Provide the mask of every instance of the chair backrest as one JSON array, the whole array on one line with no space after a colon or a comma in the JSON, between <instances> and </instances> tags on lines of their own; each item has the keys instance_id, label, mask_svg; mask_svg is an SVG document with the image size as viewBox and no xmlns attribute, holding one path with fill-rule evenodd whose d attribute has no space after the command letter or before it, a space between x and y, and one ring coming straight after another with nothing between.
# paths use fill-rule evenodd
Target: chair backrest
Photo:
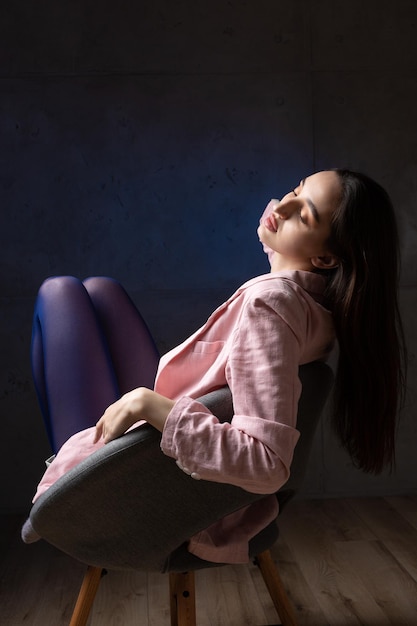
<instances>
[{"instance_id":1,"label":"chair backrest","mask_svg":"<svg viewBox=\"0 0 417 626\"><path fill-rule=\"evenodd\" d=\"M31 512L32 525L43 538L71 556L85 563L111 569L143 569L163 571L167 556L193 535L206 528L220 518L265 496L247 492L235 486L205 481L193 481L177 467L174 461L160 451L160 432L145 424L106 445L64 475L35 502ZM331 369L323 363L312 363L300 368L303 390L299 406L299 416L302 435L296 451L294 475L285 500L292 495L302 477L315 427L331 386ZM201 399L223 421L230 420L233 410L230 391L226 388L209 394Z\"/></svg>"},{"instance_id":2,"label":"chair backrest","mask_svg":"<svg viewBox=\"0 0 417 626\"><path fill-rule=\"evenodd\" d=\"M285 505L301 487L307 470L308 462L314 438L319 420L333 385L334 375L332 369L325 363L319 361L300 366L299 375L302 385L302 393L299 400L298 408L297 427L301 434L295 450L291 468L290 478L277 494L281 512Z\"/></svg>"}]
</instances>

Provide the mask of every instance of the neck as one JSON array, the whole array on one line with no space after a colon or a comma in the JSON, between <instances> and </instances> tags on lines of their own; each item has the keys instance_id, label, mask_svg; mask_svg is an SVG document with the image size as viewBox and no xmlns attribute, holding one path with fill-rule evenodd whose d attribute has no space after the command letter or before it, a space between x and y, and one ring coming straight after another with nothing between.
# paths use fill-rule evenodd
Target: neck
<instances>
[{"instance_id":1,"label":"neck","mask_svg":"<svg viewBox=\"0 0 417 626\"><path fill-rule=\"evenodd\" d=\"M309 260L303 261L298 260L293 260L286 258L281 257L278 253L274 253L274 254L270 260L271 268L271 273L283 271L296 271L296 270L313 272L315 268Z\"/></svg>"}]
</instances>

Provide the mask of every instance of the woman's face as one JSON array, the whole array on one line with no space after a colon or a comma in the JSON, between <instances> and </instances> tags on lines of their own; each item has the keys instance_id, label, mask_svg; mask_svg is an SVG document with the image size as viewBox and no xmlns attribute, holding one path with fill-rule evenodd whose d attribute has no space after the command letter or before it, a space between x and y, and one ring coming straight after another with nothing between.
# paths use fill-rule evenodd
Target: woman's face
<instances>
[{"instance_id":1,"label":"woman's face","mask_svg":"<svg viewBox=\"0 0 417 626\"><path fill-rule=\"evenodd\" d=\"M333 213L341 199L341 184L337 173L330 171L323 171L312 175L301 181L295 189L284 196L281 201L273 199L269 202L261 219L258 234L260 240L266 248L274 252L271 261L271 271L279 271L285 269L312 271L316 268L329 268L337 265L337 260L331 253L327 245L331 230L331 221Z\"/></svg>"}]
</instances>

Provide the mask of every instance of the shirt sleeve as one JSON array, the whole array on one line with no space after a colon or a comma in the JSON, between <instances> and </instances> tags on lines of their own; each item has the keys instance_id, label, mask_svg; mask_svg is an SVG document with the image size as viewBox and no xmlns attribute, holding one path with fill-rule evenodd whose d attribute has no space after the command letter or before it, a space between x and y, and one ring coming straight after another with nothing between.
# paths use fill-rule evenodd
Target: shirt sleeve
<instances>
[{"instance_id":1,"label":"shirt sleeve","mask_svg":"<svg viewBox=\"0 0 417 626\"><path fill-rule=\"evenodd\" d=\"M185 396L176 402L167 419L162 436L161 446L164 453L176 459L180 467L194 478L232 484L254 493L274 493L288 480L294 450L299 434L295 427L300 385L298 374L300 346L296 335L280 313L282 302L257 296L247 302L243 308L240 320L235 328L226 369L226 378L232 393L234 405L234 415L231 423L222 423L205 407L197 401Z\"/></svg>"}]
</instances>

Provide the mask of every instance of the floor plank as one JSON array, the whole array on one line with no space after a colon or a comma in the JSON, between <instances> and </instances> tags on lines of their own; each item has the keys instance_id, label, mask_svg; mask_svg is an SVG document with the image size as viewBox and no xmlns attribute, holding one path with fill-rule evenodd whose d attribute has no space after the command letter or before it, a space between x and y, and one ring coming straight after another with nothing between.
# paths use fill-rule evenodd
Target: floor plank
<instances>
[{"instance_id":1,"label":"floor plank","mask_svg":"<svg viewBox=\"0 0 417 626\"><path fill-rule=\"evenodd\" d=\"M370 499L352 499L348 501L367 526L372 529L378 539L383 542L389 551L407 571L417 583L417 529L395 508L386 499L380 498L374 498Z\"/></svg>"},{"instance_id":2,"label":"floor plank","mask_svg":"<svg viewBox=\"0 0 417 626\"><path fill-rule=\"evenodd\" d=\"M305 626L331 626L324 612L318 603L314 587L307 581L308 571L304 567L304 561L297 562L295 555L295 551L291 550L291 544L283 532L281 536L271 551L286 590L292 603L295 608L299 623Z\"/></svg>"},{"instance_id":3,"label":"floor plank","mask_svg":"<svg viewBox=\"0 0 417 626\"><path fill-rule=\"evenodd\" d=\"M385 500L381 499L328 500L314 502L302 501L293 503L287 515L283 515L280 522L281 538L274 549L275 553L280 550L284 540L293 555L293 562L300 565L303 577L297 576L297 581L292 593L292 599L297 610L301 624L326 624L345 626L352 624L387 624L416 626L417 622L417 590L414 577L414 564L417 557L417 543L415 539L415 528ZM316 613L313 617L306 615L305 606L312 607L312 602L307 600L309 591L313 594L327 622ZM398 580L400 580L404 596L396 594L397 600L393 604L390 589L398 589ZM285 584L292 584L287 576L288 568L284 567L282 573ZM407 502L407 510L413 509L413 505ZM365 553L374 558L361 558ZM377 572L383 572L378 582ZM380 545L385 551L382 559Z\"/></svg>"},{"instance_id":4,"label":"floor plank","mask_svg":"<svg viewBox=\"0 0 417 626\"><path fill-rule=\"evenodd\" d=\"M386 498L386 500L390 506L391 506L403 517L417 530L417 496L405 496L403 497L390 497Z\"/></svg>"},{"instance_id":5,"label":"floor plank","mask_svg":"<svg viewBox=\"0 0 417 626\"><path fill-rule=\"evenodd\" d=\"M377 621L381 623L392 624L398 623L399 615L398 607L401 607L401 618L403 623L410 624L417 624L417 587L412 579L383 545L378 541L370 542L358 541L356 542L340 543L335 546L336 557L344 573L345 579L351 581L356 580L366 595L367 602L357 602L355 608L356 613L360 618L362 623ZM367 613L362 609L367 608ZM347 589L351 587L350 582Z\"/></svg>"}]
</instances>

